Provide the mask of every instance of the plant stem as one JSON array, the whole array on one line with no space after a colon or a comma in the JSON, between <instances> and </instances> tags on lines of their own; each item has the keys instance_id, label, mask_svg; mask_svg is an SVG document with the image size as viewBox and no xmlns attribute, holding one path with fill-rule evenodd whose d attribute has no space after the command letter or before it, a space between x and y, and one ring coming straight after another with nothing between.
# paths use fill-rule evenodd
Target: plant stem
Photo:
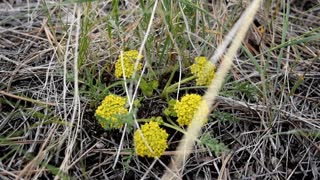
<instances>
[{"instance_id":1,"label":"plant stem","mask_svg":"<svg viewBox=\"0 0 320 180\"><path fill-rule=\"evenodd\" d=\"M171 128L184 134L186 133L186 131L176 125L171 124L164 122L162 122L161 125L163 125L169 128ZM137 119L138 122L148 122L151 120L149 119Z\"/></svg>"},{"instance_id":2,"label":"plant stem","mask_svg":"<svg viewBox=\"0 0 320 180\"><path fill-rule=\"evenodd\" d=\"M184 134L186 134L186 131L183 129L177 126L167 123L166 124L165 122L161 124L169 128L171 128Z\"/></svg>"},{"instance_id":3,"label":"plant stem","mask_svg":"<svg viewBox=\"0 0 320 180\"><path fill-rule=\"evenodd\" d=\"M168 87L166 86L163 91L161 95L161 97L165 97L168 100L169 99L168 95L173 92L176 91L177 86L178 88L179 83L180 85L188 82L196 78L194 75L191 76L184 79L179 82L177 82L173 84Z\"/></svg>"}]
</instances>

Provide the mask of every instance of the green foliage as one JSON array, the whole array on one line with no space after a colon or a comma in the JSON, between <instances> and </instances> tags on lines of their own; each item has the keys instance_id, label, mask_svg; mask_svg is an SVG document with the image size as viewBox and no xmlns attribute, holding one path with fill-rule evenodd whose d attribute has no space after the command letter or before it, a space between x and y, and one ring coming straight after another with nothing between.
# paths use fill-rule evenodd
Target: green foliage
<instances>
[{"instance_id":1,"label":"green foliage","mask_svg":"<svg viewBox=\"0 0 320 180\"><path fill-rule=\"evenodd\" d=\"M212 117L220 121L225 122L229 122L233 123L234 122L238 122L240 121L239 118L238 118L235 116L229 113L223 112L221 112L216 110L214 111L213 111L211 115L212 115Z\"/></svg>"},{"instance_id":2,"label":"green foliage","mask_svg":"<svg viewBox=\"0 0 320 180\"><path fill-rule=\"evenodd\" d=\"M131 132L134 126L134 119L133 115L137 112L137 109L133 109L130 113L126 114L115 114L114 116L117 120L118 121L113 121L112 118L107 118L109 119L99 116L100 115L95 115L95 116L99 122L103 122L104 126L103 128L108 131L115 129L118 129L115 127L120 127L124 125L125 124L127 124L127 131L130 132Z\"/></svg>"},{"instance_id":3,"label":"green foliage","mask_svg":"<svg viewBox=\"0 0 320 180\"><path fill-rule=\"evenodd\" d=\"M98 79L95 75L95 68L91 68L93 69L85 69L85 76L81 80L82 84L80 87L80 93L86 97L90 97L90 99L94 101L90 102L92 107L96 106L98 102L102 99L108 94L109 94L109 87L108 89L104 83L103 84L100 78L100 75L98 75Z\"/></svg>"},{"instance_id":4,"label":"green foliage","mask_svg":"<svg viewBox=\"0 0 320 180\"><path fill-rule=\"evenodd\" d=\"M205 134L201 137L200 141L203 145L207 146L216 156L218 156L223 152L229 151L227 147L222 143L221 143L216 139L209 134Z\"/></svg>"},{"instance_id":5,"label":"green foliage","mask_svg":"<svg viewBox=\"0 0 320 180\"><path fill-rule=\"evenodd\" d=\"M152 117L151 116L150 121L153 121L159 123L161 126L164 122L161 116L156 116L158 117Z\"/></svg>"},{"instance_id":6,"label":"green foliage","mask_svg":"<svg viewBox=\"0 0 320 180\"><path fill-rule=\"evenodd\" d=\"M304 76L302 75L300 76L299 77L297 81L296 81L294 85L290 91L289 95L292 96L296 90L304 81Z\"/></svg>"},{"instance_id":7,"label":"green foliage","mask_svg":"<svg viewBox=\"0 0 320 180\"><path fill-rule=\"evenodd\" d=\"M112 0L112 7L113 7L112 11L112 15L114 16L116 24L118 25L119 23L119 0Z\"/></svg>"},{"instance_id":8,"label":"green foliage","mask_svg":"<svg viewBox=\"0 0 320 180\"><path fill-rule=\"evenodd\" d=\"M227 87L229 88L225 90L220 92L223 95L229 97L238 97L242 95L244 95L248 100L252 102L256 102L258 99L258 93L257 88L248 82L233 82L231 87Z\"/></svg>"},{"instance_id":9,"label":"green foliage","mask_svg":"<svg viewBox=\"0 0 320 180\"><path fill-rule=\"evenodd\" d=\"M135 99L133 103L134 107L138 109L139 108L141 107L141 103L140 103L143 98L139 98L139 97Z\"/></svg>"},{"instance_id":10,"label":"green foliage","mask_svg":"<svg viewBox=\"0 0 320 180\"><path fill-rule=\"evenodd\" d=\"M81 36L79 44L79 50L78 65L79 69L84 68L83 64L85 64L87 59L89 59L89 57L90 53L88 53L91 41L90 43L90 41L89 34L94 25L90 20L91 3L89 1L85 7L85 9L84 18L82 18L81 23Z\"/></svg>"},{"instance_id":11,"label":"green foliage","mask_svg":"<svg viewBox=\"0 0 320 180\"><path fill-rule=\"evenodd\" d=\"M134 149L130 149L130 155L124 156L122 158L122 164L125 171L126 172L130 171L130 164L132 160L135 156L134 157L135 152Z\"/></svg>"},{"instance_id":12,"label":"green foliage","mask_svg":"<svg viewBox=\"0 0 320 180\"><path fill-rule=\"evenodd\" d=\"M153 91L157 89L159 84L158 85L158 81L157 80L153 80L148 82L146 80L142 79L141 78L140 87L144 96L148 97L152 97L153 93Z\"/></svg>"},{"instance_id":13,"label":"green foliage","mask_svg":"<svg viewBox=\"0 0 320 180\"><path fill-rule=\"evenodd\" d=\"M173 99L170 99L168 102L168 107L164 110L164 114L168 117L169 116L173 117L177 117L177 114L175 110L174 109L175 103L176 105L177 100Z\"/></svg>"}]
</instances>

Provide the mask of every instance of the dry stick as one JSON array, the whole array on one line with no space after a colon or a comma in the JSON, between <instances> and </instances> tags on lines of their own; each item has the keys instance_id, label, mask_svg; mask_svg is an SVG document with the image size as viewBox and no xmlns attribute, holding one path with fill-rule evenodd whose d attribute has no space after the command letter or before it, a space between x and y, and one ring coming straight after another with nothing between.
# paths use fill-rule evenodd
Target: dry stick
<instances>
[{"instance_id":1,"label":"dry stick","mask_svg":"<svg viewBox=\"0 0 320 180\"><path fill-rule=\"evenodd\" d=\"M10 97L13 98L22 100L33 103L40 105L46 105L53 106L57 106L57 104L56 103L48 102L44 102L37 100L36 100L29 98L16 95L0 90L0 94L2 94Z\"/></svg>"},{"instance_id":2,"label":"dry stick","mask_svg":"<svg viewBox=\"0 0 320 180\"><path fill-rule=\"evenodd\" d=\"M221 88L226 76L232 65L233 58L241 45L241 43L245 36L246 32L247 32L261 1L262 0L254 0L241 17L239 21L233 28L238 29L237 33L218 70L215 77L210 85L208 90L204 96L202 101L188 129L187 134L183 138L181 142L178 147L178 151L182 151L184 153L177 153L171 163L170 169L176 173L174 175L167 170L162 178L163 179L176 179L181 178L180 171L182 171L185 162L192 150L194 141L199 135L201 129L209 113L209 109L212 105Z\"/></svg>"},{"instance_id":3,"label":"dry stick","mask_svg":"<svg viewBox=\"0 0 320 180\"><path fill-rule=\"evenodd\" d=\"M222 166L220 170L219 177L218 175L218 180L227 179L226 177L226 173L225 169L226 171L226 166L231 157L231 154L228 154L226 158L222 160Z\"/></svg>"}]
</instances>

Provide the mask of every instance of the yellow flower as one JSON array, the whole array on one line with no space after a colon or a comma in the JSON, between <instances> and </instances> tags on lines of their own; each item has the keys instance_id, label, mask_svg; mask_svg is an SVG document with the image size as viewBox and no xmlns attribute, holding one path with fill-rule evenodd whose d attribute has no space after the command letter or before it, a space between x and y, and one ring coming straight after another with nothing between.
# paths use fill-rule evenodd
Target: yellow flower
<instances>
[{"instance_id":1,"label":"yellow flower","mask_svg":"<svg viewBox=\"0 0 320 180\"><path fill-rule=\"evenodd\" d=\"M117 116L122 115L128 114L128 110L125 107L126 102L126 98L125 98L111 94L107 96L106 96L102 103L96 110L95 115L99 118L97 118L102 127L107 128L121 128L123 124L118 118Z\"/></svg>"},{"instance_id":2,"label":"yellow flower","mask_svg":"<svg viewBox=\"0 0 320 180\"><path fill-rule=\"evenodd\" d=\"M206 57L196 57L195 60L195 65L194 63L191 67L191 73L197 77L196 82L196 84L200 86L203 85L210 85L211 82L214 77L216 66L209 61L207 61ZM206 69L207 71L207 73L206 74ZM205 68L209 68L207 69Z\"/></svg>"},{"instance_id":3,"label":"yellow flower","mask_svg":"<svg viewBox=\"0 0 320 180\"><path fill-rule=\"evenodd\" d=\"M132 75L134 71L135 62L143 57L142 55L139 55L138 51L134 50L129 50L131 51L127 51L122 54L122 58L120 54L117 61L115 64L115 74L116 78L119 78L123 77L123 71L121 61L123 61L124 72L126 77L127 78L131 78ZM142 66L143 65L139 62L138 64L137 71L141 70Z\"/></svg>"},{"instance_id":4,"label":"yellow flower","mask_svg":"<svg viewBox=\"0 0 320 180\"><path fill-rule=\"evenodd\" d=\"M188 125L190 124L192 120L194 115L198 109L200 104L202 100L202 98L200 95L194 94L188 94L183 97L182 97L180 101L177 101L174 107L175 112L176 111L178 119L177 120L178 124L181 126Z\"/></svg>"},{"instance_id":5,"label":"yellow flower","mask_svg":"<svg viewBox=\"0 0 320 180\"><path fill-rule=\"evenodd\" d=\"M134 141L136 152L138 155L144 157L144 156L151 157L160 157L166 149L168 146L167 142L168 134L165 130L159 127L159 123L154 121L150 121L150 122L145 124L141 126L141 130L137 130L134 134ZM153 153L152 153L148 147L148 146L152 149ZM143 136L142 138L141 134L142 132Z\"/></svg>"}]
</instances>

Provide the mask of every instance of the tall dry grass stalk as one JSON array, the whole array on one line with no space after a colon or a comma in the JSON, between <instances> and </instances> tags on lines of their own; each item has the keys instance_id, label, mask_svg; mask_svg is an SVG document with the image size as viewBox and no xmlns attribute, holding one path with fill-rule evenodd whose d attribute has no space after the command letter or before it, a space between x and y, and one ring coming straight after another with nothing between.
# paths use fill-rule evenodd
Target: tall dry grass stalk
<instances>
[{"instance_id":1,"label":"tall dry grass stalk","mask_svg":"<svg viewBox=\"0 0 320 180\"><path fill-rule=\"evenodd\" d=\"M238 21L230 31L227 37L217 50L214 56L216 58L222 55L230 41L230 38L234 37L230 47L225 55L215 76L206 93L203 97L203 99L188 129L186 134L183 138L178 147L176 152L178 152L172 160L171 164L169 169L173 171L166 171L162 179L181 179L181 173L183 170L186 159L188 158L193 148L194 143L195 139L200 135L200 131L206 120L210 111L209 110L214 102L215 98L218 94L227 75L232 66L233 62L233 58L240 47L243 40L248 30L250 25L253 21L255 15L262 0L254 0L250 6L248 6L246 10Z\"/></svg>"}]
</instances>

